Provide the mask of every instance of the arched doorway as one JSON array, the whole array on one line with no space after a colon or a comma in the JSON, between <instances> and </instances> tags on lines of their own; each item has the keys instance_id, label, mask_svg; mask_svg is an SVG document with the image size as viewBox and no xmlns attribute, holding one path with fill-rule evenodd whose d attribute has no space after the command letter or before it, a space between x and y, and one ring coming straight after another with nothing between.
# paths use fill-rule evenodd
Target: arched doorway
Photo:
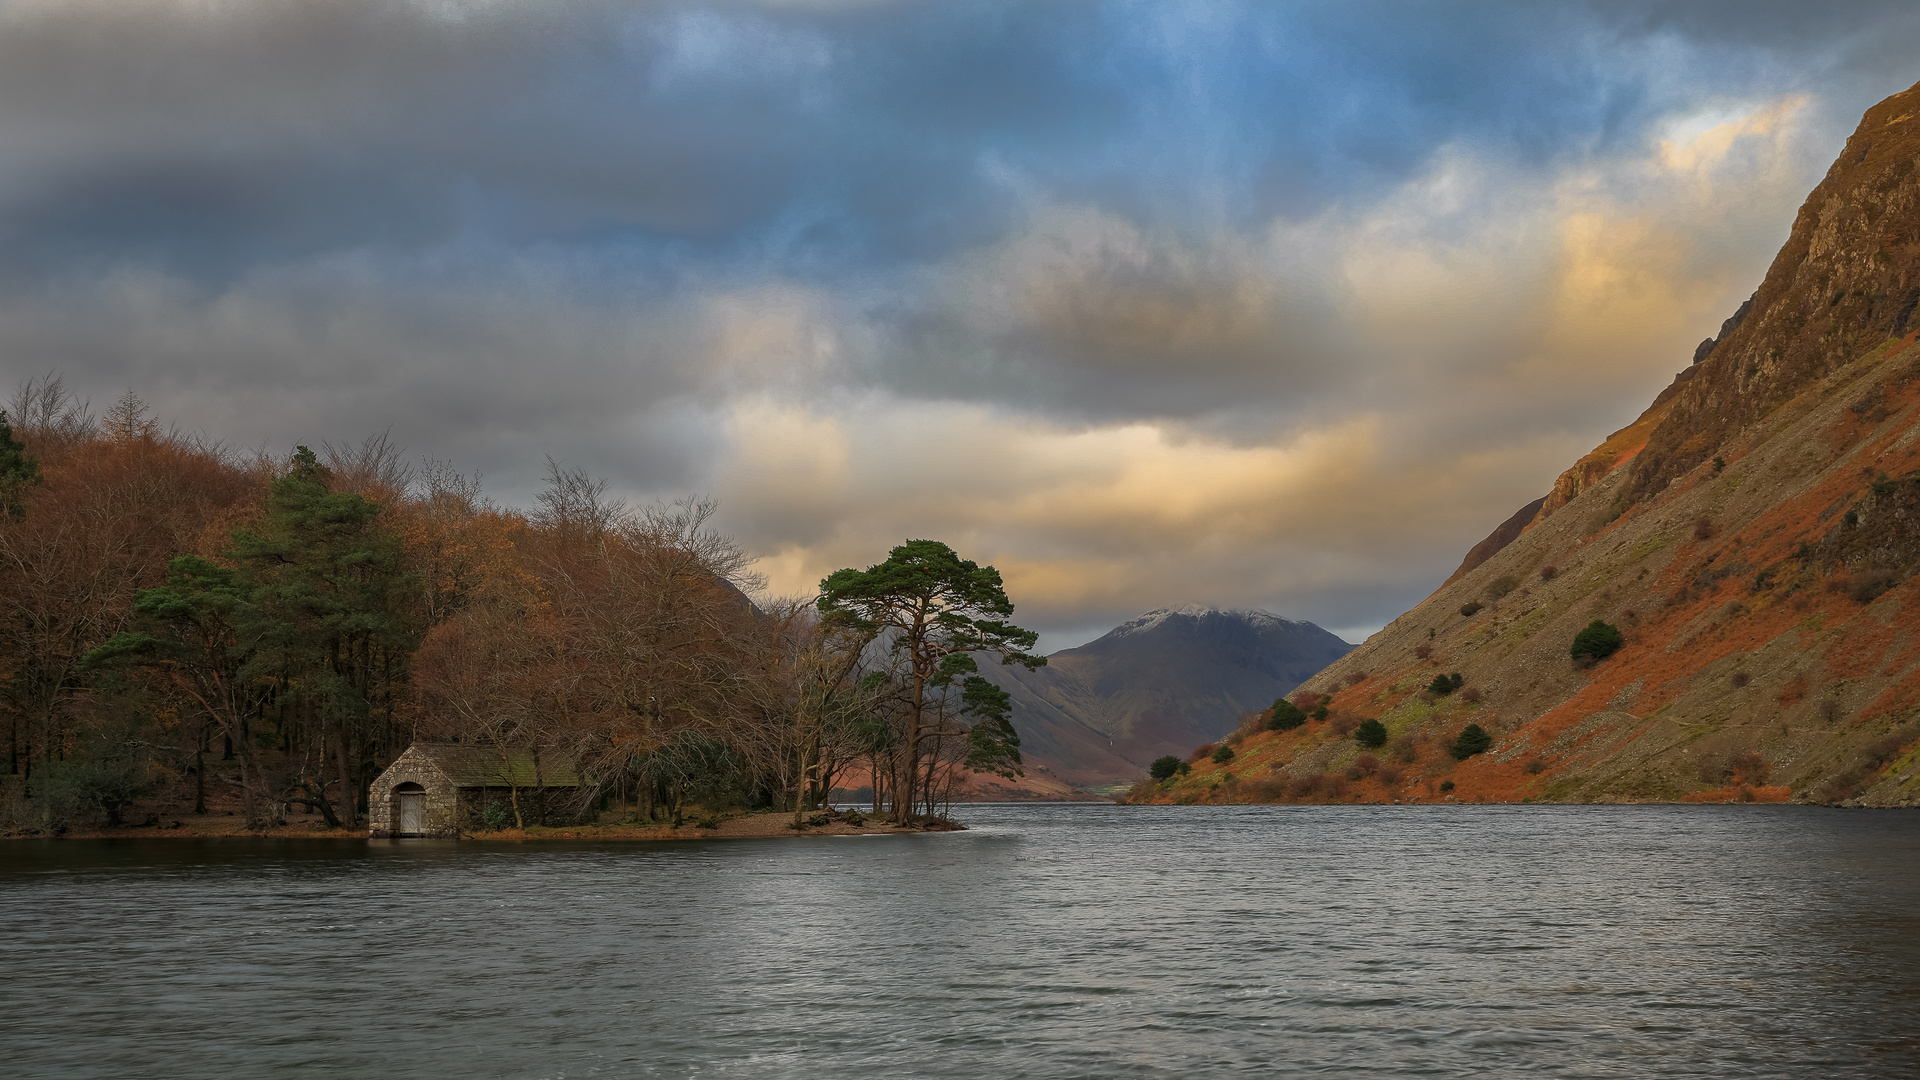
<instances>
[{"instance_id":1,"label":"arched doorway","mask_svg":"<svg viewBox=\"0 0 1920 1080\"><path fill-rule=\"evenodd\" d=\"M413 782L404 782L394 787L392 799L393 827L392 834L396 836L422 836L426 834L425 791L421 784Z\"/></svg>"}]
</instances>

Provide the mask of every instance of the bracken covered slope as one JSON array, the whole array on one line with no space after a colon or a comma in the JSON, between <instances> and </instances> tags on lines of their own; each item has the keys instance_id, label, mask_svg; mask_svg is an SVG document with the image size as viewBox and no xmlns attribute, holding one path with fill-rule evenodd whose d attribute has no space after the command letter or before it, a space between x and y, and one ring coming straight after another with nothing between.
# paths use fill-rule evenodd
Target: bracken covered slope
<instances>
[{"instance_id":1,"label":"bracken covered slope","mask_svg":"<svg viewBox=\"0 0 1920 1080\"><path fill-rule=\"evenodd\" d=\"M1785 800L1914 806L1920 791L1920 334L1920 86L1875 105L1805 206L1752 302L1642 416L1568 471L1521 529L1508 521L1432 596L1307 684L1332 698L1326 718L1293 730L1237 735L1229 762L1197 755L1188 775L1136 787L1134 798L1153 801L1327 801L1331 800L1670 801ZM1625 645L1597 664L1575 662L1570 643L1593 619L1619 627ZM1469 723L1493 735L1491 750L1456 761L1449 748ZM1385 724L1389 742L1371 751L1356 744L1353 725L1370 717ZM1447 695L1427 689L1437 673L1462 674L1465 688Z\"/></svg>"}]
</instances>

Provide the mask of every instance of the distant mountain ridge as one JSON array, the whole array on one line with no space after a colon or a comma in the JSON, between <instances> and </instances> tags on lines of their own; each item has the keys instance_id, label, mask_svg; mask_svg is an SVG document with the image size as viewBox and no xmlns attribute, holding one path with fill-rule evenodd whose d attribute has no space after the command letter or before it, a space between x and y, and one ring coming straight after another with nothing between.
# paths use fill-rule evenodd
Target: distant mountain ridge
<instances>
[{"instance_id":1,"label":"distant mountain ridge","mask_svg":"<svg viewBox=\"0 0 1920 1080\"><path fill-rule=\"evenodd\" d=\"M1073 785L1102 787L1130 782L1157 756L1185 751L1230 731L1243 713L1261 709L1352 649L1352 645L1316 625L1260 610L1239 610L1193 604L1148 611L1091 642L1052 654L1046 667L1034 671L985 663L981 671L1013 696L1015 725L1023 739L1023 753L1036 768Z\"/></svg>"}]
</instances>

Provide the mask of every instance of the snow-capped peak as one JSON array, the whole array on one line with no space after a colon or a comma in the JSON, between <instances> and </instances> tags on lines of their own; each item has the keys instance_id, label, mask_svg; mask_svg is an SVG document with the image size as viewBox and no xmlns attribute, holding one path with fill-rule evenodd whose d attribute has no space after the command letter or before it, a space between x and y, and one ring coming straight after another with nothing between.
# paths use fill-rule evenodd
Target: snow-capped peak
<instances>
[{"instance_id":1,"label":"snow-capped peak","mask_svg":"<svg viewBox=\"0 0 1920 1080\"><path fill-rule=\"evenodd\" d=\"M1256 609L1232 609L1200 604L1187 604L1179 607L1155 609L1123 623L1112 631L1110 636L1124 636L1151 630L1173 617L1184 617L1196 620L1209 615L1220 615L1239 619L1256 626L1268 626L1288 623L1292 621L1267 611Z\"/></svg>"}]
</instances>

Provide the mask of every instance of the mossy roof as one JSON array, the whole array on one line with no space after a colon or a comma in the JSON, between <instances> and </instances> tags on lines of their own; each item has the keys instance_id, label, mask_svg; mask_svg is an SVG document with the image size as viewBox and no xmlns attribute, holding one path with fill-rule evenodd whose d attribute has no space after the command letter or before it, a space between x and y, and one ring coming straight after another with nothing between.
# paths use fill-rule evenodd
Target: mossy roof
<instances>
[{"instance_id":1,"label":"mossy roof","mask_svg":"<svg viewBox=\"0 0 1920 1080\"><path fill-rule=\"evenodd\" d=\"M536 761L534 754L524 749L490 747L479 745L443 743L416 743L410 751L426 758L444 773L458 787L577 787L582 783L572 762L543 755Z\"/></svg>"}]
</instances>

